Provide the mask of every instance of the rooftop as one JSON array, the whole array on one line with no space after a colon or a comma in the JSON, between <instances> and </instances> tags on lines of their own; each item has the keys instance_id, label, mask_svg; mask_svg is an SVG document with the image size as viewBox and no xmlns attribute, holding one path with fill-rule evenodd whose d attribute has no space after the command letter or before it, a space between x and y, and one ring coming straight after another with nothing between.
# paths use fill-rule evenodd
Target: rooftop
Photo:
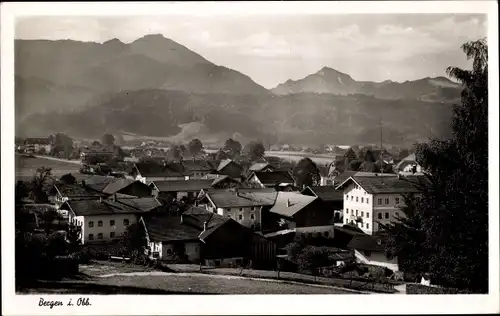
<instances>
[{"instance_id":1,"label":"rooftop","mask_svg":"<svg viewBox=\"0 0 500 316\"><path fill-rule=\"evenodd\" d=\"M181 180L159 181L155 181L151 183L161 192L168 192L189 191L199 191L202 189L207 189L211 187L213 180L208 179L206 180Z\"/></svg>"},{"instance_id":2,"label":"rooftop","mask_svg":"<svg viewBox=\"0 0 500 316\"><path fill-rule=\"evenodd\" d=\"M355 235L349 243L347 247L351 249L361 250L364 251L385 252L386 238L381 236L361 235Z\"/></svg>"},{"instance_id":3,"label":"rooftop","mask_svg":"<svg viewBox=\"0 0 500 316\"><path fill-rule=\"evenodd\" d=\"M166 166L156 163L148 163L140 162L135 164L136 167L140 174L145 177L180 177L187 176L191 175L191 172L183 171L177 168L177 165L171 163Z\"/></svg>"},{"instance_id":4,"label":"rooftop","mask_svg":"<svg viewBox=\"0 0 500 316\"><path fill-rule=\"evenodd\" d=\"M265 162L258 162L260 163L255 163L250 166L249 171L261 171L267 167L271 167L271 165L269 163Z\"/></svg>"},{"instance_id":5,"label":"rooftop","mask_svg":"<svg viewBox=\"0 0 500 316\"><path fill-rule=\"evenodd\" d=\"M309 196L294 192L278 192L276 202L270 210L270 212L284 216L291 217L303 209L318 198L316 197Z\"/></svg>"},{"instance_id":6,"label":"rooftop","mask_svg":"<svg viewBox=\"0 0 500 316\"><path fill-rule=\"evenodd\" d=\"M271 172L255 172L253 173L263 185L274 185L284 183L293 183L296 181L295 180L291 174L287 171L273 171Z\"/></svg>"},{"instance_id":7,"label":"rooftop","mask_svg":"<svg viewBox=\"0 0 500 316\"><path fill-rule=\"evenodd\" d=\"M333 201L342 201L343 199L343 191L341 190L337 190L332 186L310 186L312 187L307 187L306 190L308 189L315 195L321 199L326 202ZM304 192L305 190L301 191Z\"/></svg>"},{"instance_id":8,"label":"rooftop","mask_svg":"<svg viewBox=\"0 0 500 316\"><path fill-rule=\"evenodd\" d=\"M65 204L69 205L70 209L74 212L76 216L106 215L119 214L142 213L146 213L162 205L154 198L129 198L127 199L119 199L115 200L111 199L102 200L70 200L64 203Z\"/></svg>"},{"instance_id":9,"label":"rooftop","mask_svg":"<svg viewBox=\"0 0 500 316\"><path fill-rule=\"evenodd\" d=\"M396 174L391 176L352 176L337 187L338 189L344 186L351 181L353 181L363 188L368 193L372 194L395 193L416 193L421 192L420 186L428 184L427 178L423 176L404 176L398 177Z\"/></svg>"},{"instance_id":10,"label":"rooftop","mask_svg":"<svg viewBox=\"0 0 500 316\"><path fill-rule=\"evenodd\" d=\"M228 190L209 190L206 195L216 206L221 208L234 207L268 206L274 205L277 196L277 192L273 191L265 191L265 192L253 189L245 190L239 188L237 192Z\"/></svg>"}]
</instances>

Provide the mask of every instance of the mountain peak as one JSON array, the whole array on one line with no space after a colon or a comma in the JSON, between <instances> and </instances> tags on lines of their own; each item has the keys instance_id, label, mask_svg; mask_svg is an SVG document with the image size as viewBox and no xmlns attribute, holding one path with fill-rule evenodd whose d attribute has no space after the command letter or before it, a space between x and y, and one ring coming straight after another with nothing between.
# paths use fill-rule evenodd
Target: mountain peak
<instances>
[{"instance_id":1,"label":"mountain peak","mask_svg":"<svg viewBox=\"0 0 500 316\"><path fill-rule=\"evenodd\" d=\"M137 39L135 42L139 41L148 40L146 41L157 40L164 40L168 38L165 38L163 34L159 33L155 34L149 34Z\"/></svg>"},{"instance_id":2,"label":"mountain peak","mask_svg":"<svg viewBox=\"0 0 500 316\"><path fill-rule=\"evenodd\" d=\"M124 44L123 42L116 38L114 38L104 42L103 44L108 45Z\"/></svg>"}]
</instances>

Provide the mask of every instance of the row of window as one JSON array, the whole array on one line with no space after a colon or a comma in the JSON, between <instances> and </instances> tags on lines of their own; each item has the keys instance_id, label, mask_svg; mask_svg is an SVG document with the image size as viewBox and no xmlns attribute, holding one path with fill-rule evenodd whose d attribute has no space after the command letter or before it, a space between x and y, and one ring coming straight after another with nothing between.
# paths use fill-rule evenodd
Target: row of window
<instances>
[{"instance_id":1,"label":"row of window","mask_svg":"<svg viewBox=\"0 0 500 316\"><path fill-rule=\"evenodd\" d=\"M390 215L389 212L385 212L385 219L389 219ZM382 215L383 216L381 212L379 213L378 214L378 219L382 219ZM395 215L396 217L399 216L399 212L395 212Z\"/></svg>"},{"instance_id":2,"label":"row of window","mask_svg":"<svg viewBox=\"0 0 500 316\"><path fill-rule=\"evenodd\" d=\"M360 223L359 227L369 229L370 227L370 223L366 223L360 222ZM355 224L357 223L352 220L346 219L345 223L348 224L357 225Z\"/></svg>"},{"instance_id":3,"label":"row of window","mask_svg":"<svg viewBox=\"0 0 500 316\"><path fill-rule=\"evenodd\" d=\"M361 197L361 203L364 203L366 199L366 203L369 204L369 198L367 198ZM354 197L356 202L359 202L359 197L350 196L350 200L353 201L354 201ZM349 195L346 195L346 200L349 200Z\"/></svg>"},{"instance_id":4,"label":"row of window","mask_svg":"<svg viewBox=\"0 0 500 316\"><path fill-rule=\"evenodd\" d=\"M98 232L97 237L98 240L102 240L103 238L103 233L99 233ZM88 236L88 240L94 240L94 234L89 234ZM116 232L110 232L110 236L108 237L113 238L116 236L115 233Z\"/></svg>"},{"instance_id":5,"label":"row of window","mask_svg":"<svg viewBox=\"0 0 500 316\"><path fill-rule=\"evenodd\" d=\"M251 213L253 214L250 214L250 218L251 220L255 220L255 214ZM238 216L238 220L243 220L243 214L239 214ZM228 217L231 217L231 214L228 214Z\"/></svg>"},{"instance_id":6,"label":"row of window","mask_svg":"<svg viewBox=\"0 0 500 316\"><path fill-rule=\"evenodd\" d=\"M360 211L356 210L351 209L351 214L354 215L359 216L359 212ZM366 212L366 218L369 218L370 216L369 212ZM361 217L364 217L364 211L361 211ZM349 214L349 210L350 209L346 208L346 214Z\"/></svg>"},{"instance_id":7,"label":"row of window","mask_svg":"<svg viewBox=\"0 0 500 316\"><path fill-rule=\"evenodd\" d=\"M378 206L379 205L380 205L384 204L382 203L383 199L381 198L380 197L377 201ZM400 204L400 199L401 198L397 197L395 199L395 204ZM385 198L384 203L385 201L385 205L388 205L390 201L389 198Z\"/></svg>"},{"instance_id":8,"label":"row of window","mask_svg":"<svg viewBox=\"0 0 500 316\"><path fill-rule=\"evenodd\" d=\"M129 219L124 219L123 222L124 227L129 225ZM103 226L103 222L104 221L100 220L97 223L98 227L102 227ZM109 222L110 226L115 226L115 220L110 220ZM94 227L94 223L93 221L89 221L89 227Z\"/></svg>"},{"instance_id":9,"label":"row of window","mask_svg":"<svg viewBox=\"0 0 500 316\"><path fill-rule=\"evenodd\" d=\"M254 207L251 207L250 210L252 211L254 211L258 208ZM244 208L239 208L239 211L242 212L243 212ZM231 208L227 208L226 211L229 212L231 211Z\"/></svg>"}]
</instances>

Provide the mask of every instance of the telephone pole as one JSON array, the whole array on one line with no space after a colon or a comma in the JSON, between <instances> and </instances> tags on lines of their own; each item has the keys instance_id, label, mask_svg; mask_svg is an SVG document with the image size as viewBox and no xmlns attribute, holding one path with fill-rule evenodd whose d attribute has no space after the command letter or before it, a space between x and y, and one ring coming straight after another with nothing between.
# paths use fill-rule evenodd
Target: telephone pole
<instances>
[{"instance_id":1,"label":"telephone pole","mask_svg":"<svg viewBox=\"0 0 500 316\"><path fill-rule=\"evenodd\" d=\"M383 142L382 125L382 119L380 116L380 170L383 175Z\"/></svg>"}]
</instances>

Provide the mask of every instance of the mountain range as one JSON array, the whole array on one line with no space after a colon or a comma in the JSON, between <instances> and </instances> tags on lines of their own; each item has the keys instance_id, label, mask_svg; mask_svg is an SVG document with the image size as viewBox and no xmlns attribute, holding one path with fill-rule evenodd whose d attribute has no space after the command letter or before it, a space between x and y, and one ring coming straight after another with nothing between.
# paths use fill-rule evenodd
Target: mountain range
<instances>
[{"instance_id":1,"label":"mountain range","mask_svg":"<svg viewBox=\"0 0 500 316\"><path fill-rule=\"evenodd\" d=\"M160 35L148 35L128 44L115 39L102 43L67 40L15 40L15 82L16 136L41 136L56 132L64 132L79 138L94 138L108 132L141 136L162 137L166 140L189 141L188 137L197 137L208 142L221 143L229 136L247 140L258 138L269 142L313 144L318 143L367 143L378 142L378 127L382 118L385 134L384 141L396 144L409 143L447 134L452 105L460 97L460 86L444 77L428 78L400 83L387 81L381 83L356 81L348 75L327 67L300 80L288 81L269 90L256 83L249 77L237 71L212 63L184 46Z\"/></svg>"}]
</instances>

